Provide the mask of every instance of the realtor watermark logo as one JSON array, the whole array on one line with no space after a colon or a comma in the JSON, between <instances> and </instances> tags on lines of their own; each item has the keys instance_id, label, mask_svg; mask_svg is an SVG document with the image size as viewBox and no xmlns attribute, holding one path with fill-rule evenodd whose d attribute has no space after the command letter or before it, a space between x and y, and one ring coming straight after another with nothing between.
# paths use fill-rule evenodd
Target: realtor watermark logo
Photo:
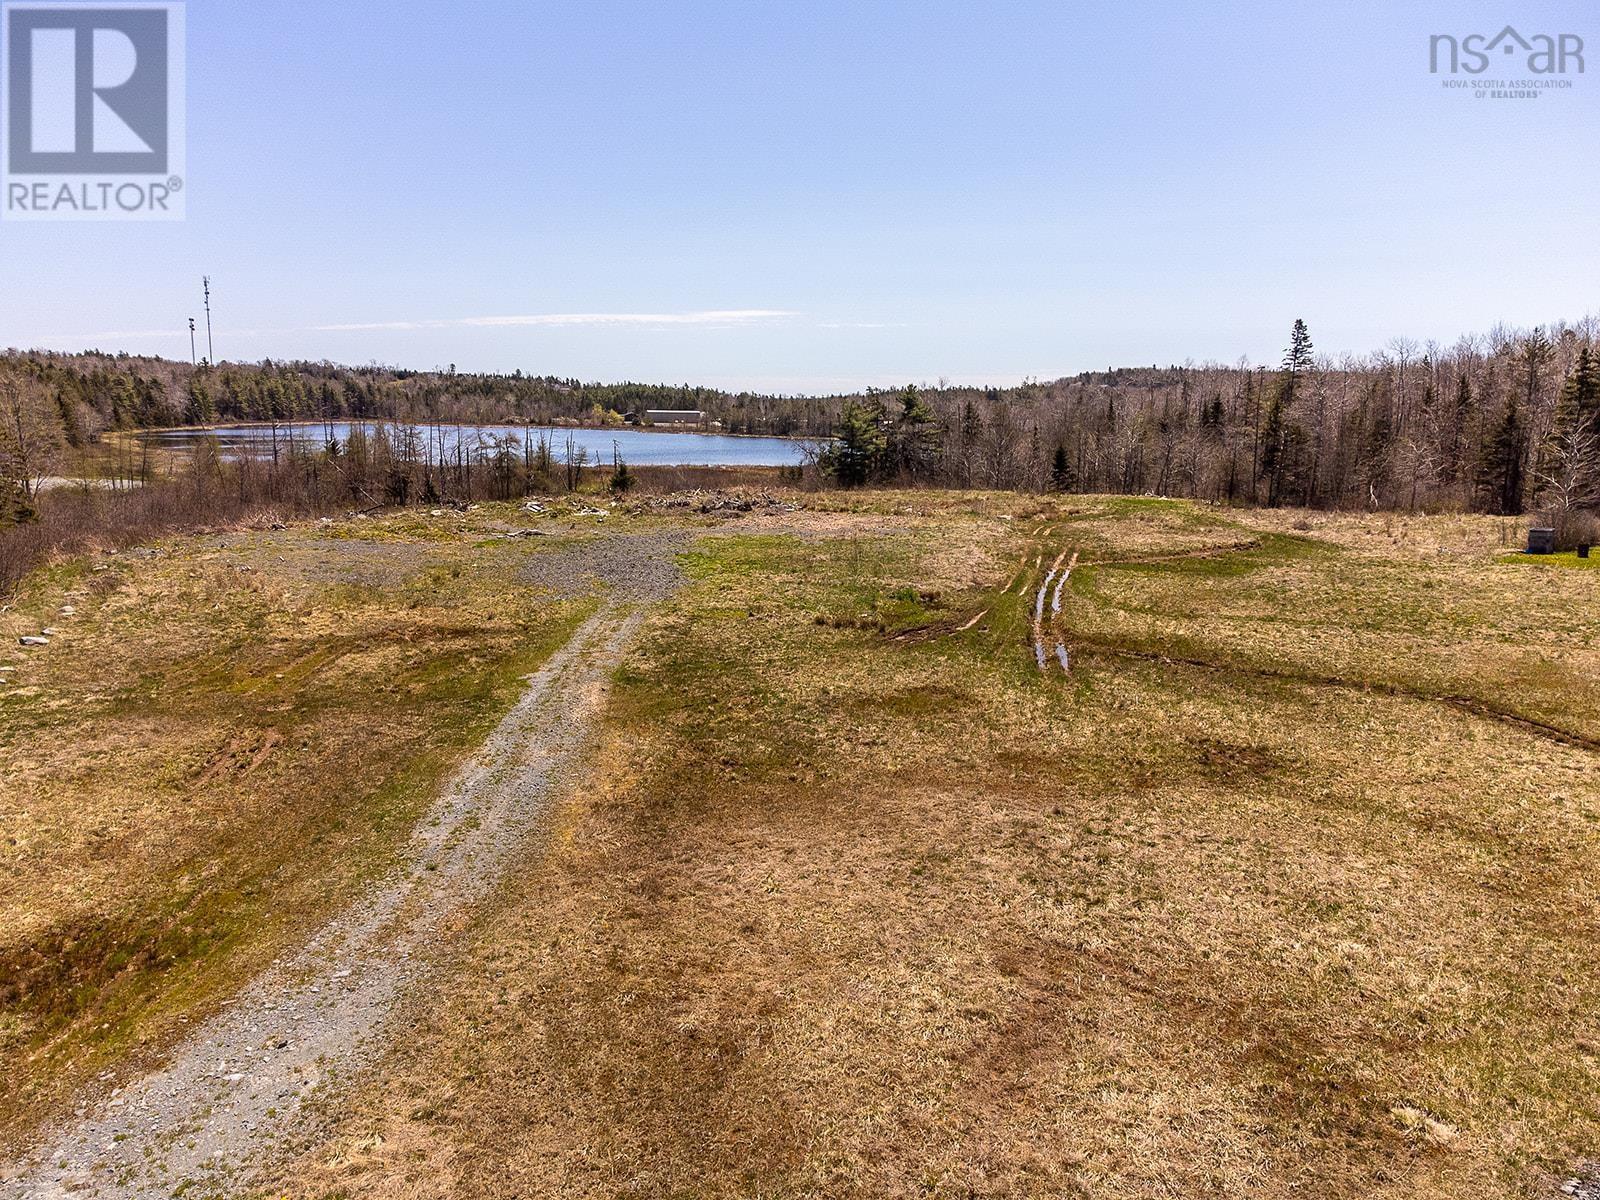
<instances>
[{"instance_id":1,"label":"realtor watermark logo","mask_svg":"<svg viewBox=\"0 0 1600 1200\"><path fill-rule=\"evenodd\" d=\"M176 3L77 4L6 0L0 7L0 130L4 160L2 217L7 220L181 220L185 215L186 152L184 4Z\"/></svg>"},{"instance_id":2,"label":"realtor watermark logo","mask_svg":"<svg viewBox=\"0 0 1600 1200\"><path fill-rule=\"evenodd\" d=\"M1585 74L1584 38L1572 33L1524 35L1508 24L1496 34L1432 35L1429 41L1429 73L1444 76L1443 89L1481 100L1531 100L1572 91L1575 77Z\"/></svg>"}]
</instances>

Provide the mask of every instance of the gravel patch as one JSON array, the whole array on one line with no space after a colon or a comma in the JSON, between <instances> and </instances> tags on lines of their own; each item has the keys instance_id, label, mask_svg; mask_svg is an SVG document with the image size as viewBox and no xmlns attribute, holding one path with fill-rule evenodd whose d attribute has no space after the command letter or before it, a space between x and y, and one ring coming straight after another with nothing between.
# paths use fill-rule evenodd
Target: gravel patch
<instances>
[{"instance_id":1,"label":"gravel patch","mask_svg":"<svg viewBox=\"0 0 1600 1200\"><path fill-rule=\"evenodd\" d=\"M559 598L572 598L593 593L597 586L609 592L617 600L636 603L659 601L672 593L683 582L672 556L689 545L688 533L618 533L542 547L520 568L520 579Z\"/></svg>"},{"instance_id":2,"label":"gravel patch","mask_svg":"<svg viewBox=\"0 0 1600 1200\"><path fill-rule=\"evenodd\" d=\"M402 1000L421 994L460 915L493 890L547 808L580 777L594 720L603 705L609 679L650 604L668 597L681 580L670 557L685 535L610 535L541 552L529 566L529 583L577 594L603 584L612 597L531 680L524 696L418 824L402 866L314 936L297 954L280 961L178 1047L167 1067L82 1105L74 1122L54 1131L25 1159L0 1170L0 1198L90 1196L129 1200L188 1194L240 1194L260 1170L315 1128L315 1113L380 1053L394 1034L394 1015Z\"/></svg>"}]
</instances>

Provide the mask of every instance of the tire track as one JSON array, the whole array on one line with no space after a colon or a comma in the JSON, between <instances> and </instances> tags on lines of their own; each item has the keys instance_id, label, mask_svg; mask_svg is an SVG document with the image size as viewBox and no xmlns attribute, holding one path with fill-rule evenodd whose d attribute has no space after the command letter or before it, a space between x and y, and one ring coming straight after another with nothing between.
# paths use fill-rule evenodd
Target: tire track
<instances>
[{"instance_id":1,"label":"tire track","mask_svg":"<svg viewBox=\"0 0 1600 1200\"><path fill-rule=\"evenodd\" d=\"M1059 619L1062 608L1064 590L1079 561L1078 553L1074 552L1069 563L1067 552L1063 550L1052 565L1038 591L1035 601L1033 624L1033 639L1036 665L1041 672L1047 671L1049 655L1046 648L1046 628L1055 634L1053 653L1063 672L1070 674L1070 656L1063 637L1059 631ZM1048 624L1045 617L1047 599L1050 605L1051 615Z\"/></svg>"}]
</instances>

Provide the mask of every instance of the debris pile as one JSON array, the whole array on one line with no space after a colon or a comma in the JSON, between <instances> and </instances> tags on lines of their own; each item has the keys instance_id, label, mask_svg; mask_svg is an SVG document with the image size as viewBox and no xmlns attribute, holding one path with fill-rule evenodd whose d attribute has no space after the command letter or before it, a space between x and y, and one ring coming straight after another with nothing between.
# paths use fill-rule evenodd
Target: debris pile
<instances>
[{"instance_id":1,"label":"debris pile","mask_svg":"<svg viewBox=\"0 0 1600 1200\"><path fill-rule=\"evenodd\" d=\"M733 516L759 512L777 512L790 513L800 511L802 506L793 500L780 498L765 491L741 490L695 490L659 496L643 497L629 503L628 511L633 514L687 510L707 515L714 514Z\"/></svg>"}]
</instances>

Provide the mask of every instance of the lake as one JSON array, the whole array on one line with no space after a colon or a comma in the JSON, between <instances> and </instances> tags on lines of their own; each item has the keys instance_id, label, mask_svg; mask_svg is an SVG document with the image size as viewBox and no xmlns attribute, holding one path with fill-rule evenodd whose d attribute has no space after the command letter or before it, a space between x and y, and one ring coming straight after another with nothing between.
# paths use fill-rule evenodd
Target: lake
<instances>
[{"instance_id":1,"label":"lake","mask_svg":"<svg viewBox=\"0 0 1600 1200\"><path fill-rule=\"evenodd\" d=\"M566 459L568 439L590 464L610 464L614 448L630 466L800 466L815 442L799 439L633 429L579 429L492 425L462 426L417 426L422 447L432 443L434 457L455 458L459 438L476 457L490 452L503 438L516 437L519 456L522 444L546 437L558 462ZM143 435L152 446L179 450L207 437L214 439L225 458L270 455L275 437L280 451L291 438L302 446L322 447L329 435L345 443L355 422L310 422L276 427L256 425L154 431ZM370 433L378 423L359 423Z\"/></svg>"}]
</instances>

